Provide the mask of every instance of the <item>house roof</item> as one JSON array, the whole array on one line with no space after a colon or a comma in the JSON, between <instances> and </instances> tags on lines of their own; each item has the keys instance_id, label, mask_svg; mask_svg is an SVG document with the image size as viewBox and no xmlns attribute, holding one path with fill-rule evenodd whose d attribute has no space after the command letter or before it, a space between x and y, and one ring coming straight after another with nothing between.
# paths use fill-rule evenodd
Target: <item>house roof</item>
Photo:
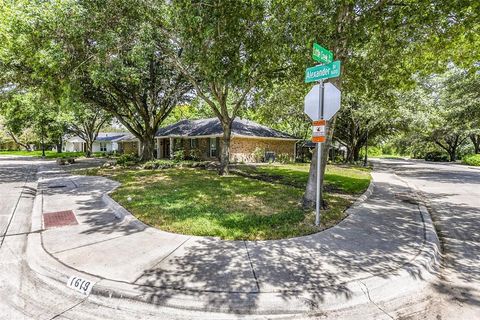
<instances>
[{"instance_id":1,"label":"house roof","mask_svg":"<svg viewBox=\"0 0 480 320\"><path fill-rule=\"evenodd\" d=\"M209 119L191 120L182 120L176 123L159 129L156 134L157 137L187 137L210 136L223 136L223 129L218 118L207 118ZM249 120L236 118L233 122L232 129L232 136L254 137L286 139L297 140L297 138L291 135L259 124Z\"/></svg>"},{"instance_id":2,"label":"house roof","mask_svg":"<svg viewBox=\"0 0 480 320\"><path fill-rule=\"evenodd\" d=\"M94 142L114 142L122 140L127 137L128 137L132 134L124 132L123 132L99 132L97 137ZM81 137L77 136L69 136L71 137L66 137L65 141L72 142L86 142Z\"/></svg>"},{"instance_id":3,"label":"house roof","mask_svg":"<svg viewBox=\"0 0 480 320\"><path fill-rule=\"evenodd\" d=\"M130 134L129 133L121 132L107 133L109 132L100 132L95 140L96 141L100 142L104 142L117 141L122 139L126 136Z\"/></svg>"}]
</instances>

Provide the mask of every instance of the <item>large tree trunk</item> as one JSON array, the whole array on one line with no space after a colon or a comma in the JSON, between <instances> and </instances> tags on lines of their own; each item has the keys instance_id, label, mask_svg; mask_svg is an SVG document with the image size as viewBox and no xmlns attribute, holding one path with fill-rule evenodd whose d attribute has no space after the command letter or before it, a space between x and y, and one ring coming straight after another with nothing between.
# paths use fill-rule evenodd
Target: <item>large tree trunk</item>
<instances>
[{"instance_id":1,"label":"large tree trunk","mask_svg":"<svg viewBox=\"0 0 480 320\"><path fill-rule=\"evenodd\" d=\"M62 153L62 144L63 140L62 137L60 137L57 144L56 145L57 153Z\"/></svg>"},{"instance_id":2,"label":"large tree trunk","mask_svg":"<svg viewBox=\"0 0 480 320\"><path fill-rule=\"evenodd\" d=\"M143 137L140 141L141 145L140 148L140 161L145 162L145 161L149 161L154 159L154 148L155 150L154 143L154 135L148 134L147 135Z\"/></svg>"},{"instance_id":3,"label":"large tree trunk","mask_svg":"<svg viewBox=\"0 0 480 320\"><path fill-rule=\"evenodd\" d=\"M360 160L360 153L361 147L355 146L355 148L353 148L353 161L356 162Z\"/></svg>"},{"instance_id":4,"label":"large tree trunk","mask_svg":"<svg viewBox=\"0 0 480 320\"><path fill-rule=\"evenodd\" d=\"M221 163L219 173L221 175L228 175L229 173L230 148L231 136L231 124L222 124L223 128L223 133L222 144L220 161Z\"/></svg>"},{"instance_id":5,"label":"large tree trunk","mask_svg":"<svg viewBox=\"0 0 480 320\"><path fill-rule=\"evenodd\" d=\"M92 155L92 151L93 141L87 139L86 144L85 156L88 158L90 158Z\"/></svg>"},{"instance_id":6,"label":"large tree trunk","mask_svg":"<svg viewBox=\"0 0 480 320\"><path fill-rule=\"evenodd\" d=\"M451 162L455 162L456 160L456 150L457 148L455 147L453 147L448 151L450 159Z\"/></svg>"}]
</instances>

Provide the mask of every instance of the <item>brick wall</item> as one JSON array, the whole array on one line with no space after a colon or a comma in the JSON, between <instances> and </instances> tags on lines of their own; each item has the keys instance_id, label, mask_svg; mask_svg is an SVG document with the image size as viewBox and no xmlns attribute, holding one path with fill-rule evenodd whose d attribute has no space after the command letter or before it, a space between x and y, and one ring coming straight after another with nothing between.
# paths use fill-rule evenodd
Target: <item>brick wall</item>
<instances>
[{"instance_id":1,"label":"brick wall","mask_svg":"<svg viewBox=\"0 0 480 320\"><path fill-rule=\"evenodd\" d=\"M120 149L123 154L134 154L138 155L138 147L137 142L120 142L119 145Z\"/></svg>"},{"instance_id":2,"label":"brick wall","mask_svg":"<svg viewBox=\"0 0 480 320\"><path fill-rule=\"evenodd\" d=\"M294 157L294 149L296 141L275 139L244 138L234 137L233 136L230 147L230 160L233 162L255 162L256 160L254 154L257 148L261 149L262 153L266 151L274 152L277 159L278 159L279 155L283 155L288 156L292 161Z\"/></svg>"}]
</instances>

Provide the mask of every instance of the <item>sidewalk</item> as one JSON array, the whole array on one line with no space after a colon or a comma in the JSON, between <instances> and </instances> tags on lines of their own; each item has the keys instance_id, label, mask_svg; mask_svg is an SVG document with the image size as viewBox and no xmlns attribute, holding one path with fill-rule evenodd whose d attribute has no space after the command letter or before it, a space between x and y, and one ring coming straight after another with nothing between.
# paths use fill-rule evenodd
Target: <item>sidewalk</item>
<instances>
[{"instance_id":1,"label":"sidewalk","mask_svg":"<svg viewBox=\"0 0 480 320\"><path fill-rule=\"evenodd\" d=\"M28 248L30 267L37 273L65 284L70 276L77 275L96 282L90 295L126 298L168 307L204 311L267 314L305 314L369 304L378 305L396 298L418 293L425 289L433 278L438 262L438 241L429 216L424 207L418 204L409 186L393 174L381 169L373 173L374 191L371 197L349 209L350 215L338 225L323 232L298 238L270 241L224 241L212 238L172 234L145 226L113 203L104 195L118 186L116 182L100 177L87 177L50 173L41 178L33 216L32 229L42 229L42 213L70 210L74 212L79 224L49 229L29 237Z\"/></svg>"}]
</instances>

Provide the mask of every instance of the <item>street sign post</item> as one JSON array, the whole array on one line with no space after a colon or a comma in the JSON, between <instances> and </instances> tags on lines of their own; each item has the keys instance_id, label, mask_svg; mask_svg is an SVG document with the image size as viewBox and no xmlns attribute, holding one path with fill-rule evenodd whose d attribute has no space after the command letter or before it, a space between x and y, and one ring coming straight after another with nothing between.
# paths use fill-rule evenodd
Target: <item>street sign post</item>
<instances>
[{"instance_id":1,"label":"street sign post","mask_svg":"<svg viewBox=\"0 0 480 320\"><path fill-rule=\"evenodd\" d=\"M336 77L340 76L341 65L340 61L335 61L325 65L319 65L312 67L306 69L305 76L305 83L308 83L317 81Z\"/></svg>"},{"instance_id":2,"label":"street sign post","mask_svg":"<svg viewBox=\"0 0 480 320\"><path fill-rule=\"evenodd\" d=\"M328 64L332 62L333 60L333 53L316 43L314 43L313 46L312 58L316 61L322 63Z\"/></svg>"},{"instance_id":3,"label":"street sign post","mask_svg":"<svg viewBox=\"0 0 480 320\"><path fill-rule=\"evenodd\" d=\"M321 183L323 178L321 169L322 147L322 143L326 141L327 131L327 120L331 119L340 107L340 102L341 92L332 84L328 83L324 85L323 80L340 76L341 65L340 61L333 61L333 53L314 42L312 56L315 61L327 64L322 64L305 69L305 83L319 81L319 84L314 86L305 97L305 101L304 111L313 121L313 126L312 141L317 143L316 205L316 216L315 223L317 227L320 223L320 208L322 196Z\"/></svg>"}]
</instances>

